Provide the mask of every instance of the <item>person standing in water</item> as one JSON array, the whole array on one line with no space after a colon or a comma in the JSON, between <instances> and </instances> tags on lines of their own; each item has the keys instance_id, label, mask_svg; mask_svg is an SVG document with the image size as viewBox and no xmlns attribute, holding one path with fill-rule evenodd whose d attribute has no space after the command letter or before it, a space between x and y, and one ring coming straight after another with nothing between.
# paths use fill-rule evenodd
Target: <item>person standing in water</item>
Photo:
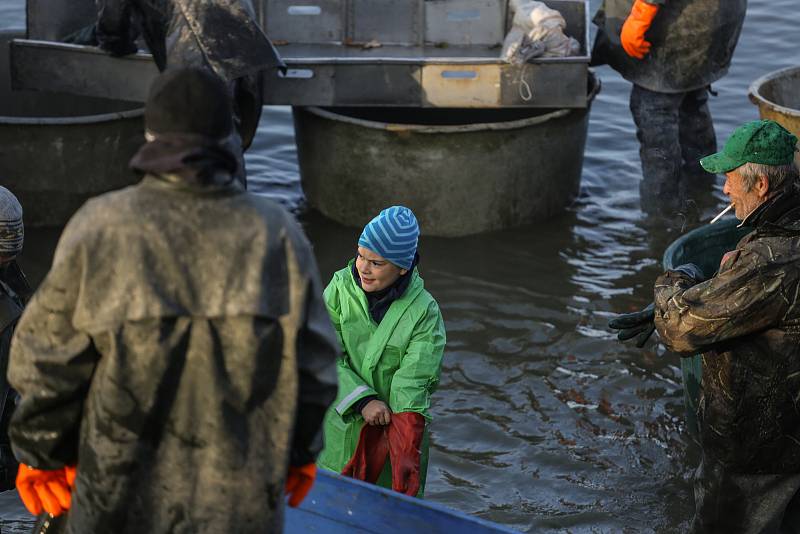
<instances>
[{"instance_id":1,"label":"person standing in water","mask_svg":"<svg viewBox=\"0 0 800 534\"><path fill-rule=\"evenodd\" d=\"M800 176L795 161L797 138L773 120L747 122L735 130L721 151L701 159L701 165L710 173L727 175L723 191L729 198L741 225L754 229L723 257L713 277L692 264L681 265L656 278L653 304L643 312L621 315L610 322L621 340L636 339L640 347L655 328L662 342L672 351L685 356L702 353L701 394L697 410L702 458L694 477L695 514L690 532L743 534L797 532L800 525L800 310Z\"/></svg>"},{"instance_id":2,"label":"person standing in water","mask_svg":"<svg viewBox=\"0 0 800 534\"><path fill-rule=\"evenodd\" d=\"M605 0L593 21L599 28L592 55L592 64L608 64L633 84L630 96L630 109L636 126L643 178L640 187L642 209L649 213L670 216L684 208L686 188L699 181L710 185L698 163L701 157L717 150L715 131L708 105L709 86L727 73L742 28L748 0Z\"/></svg>"},{"instance_id":3,"label":"person standing in water","mask_svg":"<svg viewBox=\"0 0 800 534\"><path fill-rule=\"evenodd\" d=\"M378 484L409 495L423 496L427 469L431 396L438 384L446 338L443 320L437 303L424 286L418 267L419 258L417 251L419 228L413 212L404 206L393 206L384 210L366 225L358 241L356 257L343 269L335 273L324 294L328 311L343 348L338 361L339 395L326 414L324 426L325 446L317 461L319 467Z\"/></svg>"},{"instance_id":4,"label":"person standing in water","mask_svg":"<svg viewBox=\"0 0 800 534\"><path fill-rule=\"evenodd\" d=\"M138 52L137 38L142 35L158 68L162 72L168 68L192 67L205 69L217 76L229 87L235 128L227 140L237 158L238 167L235 176L246 187L246 175L243 154L251 144L256 133L263 107L262 74L270 68L286 68L277 51L257 23L252 0L219 0L213 1L181 0L96 0L97 19L94 25L66 38L69 43L96 45L116 57Z\"/></svg>"}]
</instances>

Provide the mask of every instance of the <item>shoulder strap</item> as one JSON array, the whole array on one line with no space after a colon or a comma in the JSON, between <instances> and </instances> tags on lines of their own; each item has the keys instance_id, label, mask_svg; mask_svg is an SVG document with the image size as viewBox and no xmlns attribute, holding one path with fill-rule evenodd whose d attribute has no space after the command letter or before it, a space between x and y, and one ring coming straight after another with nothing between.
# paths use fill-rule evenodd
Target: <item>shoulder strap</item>
<instances>
[{"instance_id":1,"label":"shoulder strap","mask_svg":"<svg viewBox=\"0 0 800 534\"><path fill-rule=\"evenodd\" d=\"M0 333L18 320L21 315L23 310L22 306L17 303L17 301L8 294L2 284L0 284Z\"/></svg>"}]
</instances>

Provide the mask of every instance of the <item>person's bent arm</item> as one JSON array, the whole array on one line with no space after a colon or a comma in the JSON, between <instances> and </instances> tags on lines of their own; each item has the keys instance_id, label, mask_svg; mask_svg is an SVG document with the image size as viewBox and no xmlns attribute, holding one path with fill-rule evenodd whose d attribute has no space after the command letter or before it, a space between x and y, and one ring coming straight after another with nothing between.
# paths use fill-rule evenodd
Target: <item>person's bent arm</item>
<instances>
[{"instance_id":1,"label":"person's bent arm","mask_svg":"<svg viewBox=\"0 0 800 534\"><path fill-rule=\"evenodd\" d=\"M27 307L18 324L13 338L8 373L9 382L18 392L21 398L11 422L9 433L15 454L20 462L38 469L49 470L75 464L77 460L78 433L82 416L82 409L99 356L89 335L73 327L73 316L80 283L84 275L77 246L66 246L66 252L57 251L51 271Z\"/></svg>"},{"instance_id":2,"label":"person's bent arm","mask_svg":"<svg viewBox=\"0 0 800 534\"><path fill-rule=\"evenodd\" d=\"M300 321L295 345L298 374L298 394L293 443L290 455L290 465L299 467L314 462L322 447L321 430L324 414L337 394L336 358L340 348L323 300L320 279L313 253L301 230L291 221L289 225L290 239L288 256L302 274L297 281L303 284Z\"/></svg>"},{"instance_id":3,"label":"person's bent arm","mask_svg":"<svg viewBox=\"0 0 800 534\"><path fill-rule=\"evenodd\" d=\"M429 415L431 396L439 381L443 353L446 340L443 321L437 305L432 302L426 315L415 328L398 370L394 373L390 395L390 406L394 412L387 433L392 470L392 489L411 496L417 495L422 482L421 477L421 452L426 422Z\"/></svg>"},{"instance_id":4,"label":"person's bent arm","mask_svg":"<svg viewBox=\"0 0 800 534\"><path fill-rule=\"evenodd\" d=\"M344 347L341 332L339 294L334 280L325 288L324 297L330 319L337 334L342 348L337 359L337 369L339 389L338 396L334 404L335 411L347 421L360 415L360 411L356 409L362 399L369 397L377 397L377 392L365 382L350 364L350 358Z\"/></svg>"},{"instance_id":5,"label":"person's bent arm","mask_svg":"<svg viewBox=\"0 0 800 534\"><path fill-rule=\"evenodd\" d=\"M693 352L711 345L760 331L779 322L796 303L798 282L794 280L789 283L786 279L794 269L788 269L779 261L769 261L767 257L754 250L737 250L730 254L717 275L709 280L698 284L687 274L676 271L668 271L658 278L655 285L655 324L660 337L669 348L677 352Z\"/></svg>"},{"instance_id":6,"label":"person's bent arm","mask_svg":"<svg viewBox=\"0 0 800 534\"><path fill-rule=\"evenodd\" d=\"M443 320L437 305L432 302L426 315L415 328L409 344L398 368L393 377L389 401L389 405L393 413L412 412L422 414L427 418L432 394L438 386L446 338Z\"/></svg>"}]
</instances>

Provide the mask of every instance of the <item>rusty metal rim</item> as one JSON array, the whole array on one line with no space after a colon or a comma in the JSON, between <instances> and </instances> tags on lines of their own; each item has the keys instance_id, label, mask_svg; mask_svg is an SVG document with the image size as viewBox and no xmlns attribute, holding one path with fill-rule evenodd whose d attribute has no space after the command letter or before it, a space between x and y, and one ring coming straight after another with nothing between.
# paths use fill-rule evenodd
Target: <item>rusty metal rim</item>
<instances>
[{"instance_id":1,"label":"rusty metal rim","mask_svg":"<svg viewBox=\"0 0 800 534\"><path fill-rule=\"evenodd\" d=\"M317 106L302 107L302 109L320 117L330 120L347 123L368 128L393 132L401 132L410 131L423 134L456 133L465 133L491 130L497 131L517 129L544 123L548 121L564 117L573 112L588 112L592 101L601 90L601 83L599 78L592 74L593 86L587 98L587 107L577 109L563 108L538 116L509 121L480 123L460 125L436 126L416 124L389 123L356 118L325 110Z\"/></svg>"},{"instance_id":2,"label":"rusty metal rim","mask_svg":"<svg viewBox=\"0 0 800 534\"><path fill-rule=\"evenodd\" d=\"M143 116L144 112L144 108L136 108L136 109L92 115L84 115L73 117L20 117L4 116L0 115L0 125L27 125L40 126L81 125L102 123L117 120L135 118Z\"/></svg>"},{"instance_id":3,"label":"rusty metal rim","mask_svg":"<svg viewBox=\"0 0 800 534\"><path fill-rule=\"evenodd\" d=\"M784 76L789 73L796 71L800 71L800 66L793 66L771 72L755 80L750 86L748 90L748 96L752 103L756 105L764 105L769 108L789 116L800 118L800 110L783 106L769 100L763 96L760 92L761 87L767 83Z\"/></svg>"}]
</instances>

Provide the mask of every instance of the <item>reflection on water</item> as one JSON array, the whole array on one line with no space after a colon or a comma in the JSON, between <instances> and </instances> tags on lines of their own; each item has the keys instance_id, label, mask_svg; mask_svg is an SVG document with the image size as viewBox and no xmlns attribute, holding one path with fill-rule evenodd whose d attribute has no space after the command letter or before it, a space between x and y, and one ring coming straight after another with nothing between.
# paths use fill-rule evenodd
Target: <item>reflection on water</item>
<instances>
[{"instance_id":1,"label":"reflection on water","mask_svg":"<svg viewBox=\"0 0 800 534\"><path fill-rule=\"evenodd\" d=\"M604 325L613 313L637 309L650 302L664 247L679 234L715 214L724 203L719 181L711 191L700 183L679 212L667 219L647 219L639 207L639 153L628 108L630 85L608 68L599 68L604 89L593 106L580 198L564 215L530 227L458 239L422 238L420 247L422 276L442 307L449 332L441 387L434 397L431 464L426 492L428 498L527 531L593 531L684 532L692 512L691 468L698 453L684 432L679 362L651 344L643 351L618 345ZM797 0L751 0L748 16L730 74L713 87L720 95L710 100L720 143L741 122L757 118L757 110L746 98L749 83L766 72L800 62ZM260 131L247 158L253 191L271 196L300 214L317 252L324 277L328 277L353 254L359 229L345 228L303 209L289 108L266 108ZM56 237L54 231L29 232L26 264L34 278L47 268L35 253ZM0 4L0 24L22 22L21 1Z\"/></svg>"}]
</instances>

